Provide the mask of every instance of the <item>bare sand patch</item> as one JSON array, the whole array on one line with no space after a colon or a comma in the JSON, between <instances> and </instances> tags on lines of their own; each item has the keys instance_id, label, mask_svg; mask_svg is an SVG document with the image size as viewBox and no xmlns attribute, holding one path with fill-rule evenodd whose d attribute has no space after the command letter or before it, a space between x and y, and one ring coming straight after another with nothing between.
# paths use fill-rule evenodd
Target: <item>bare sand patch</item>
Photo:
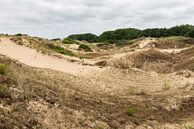
<instances>
[{"instance_id":1,"label":"bare sand patch","mask_svg":"<svg viewBox=\"0 0 194 129\"><path fill-rule=\"evenodd\" d=\"M75 62L70 62L64 59L59 58L52 56L46 55L38 52L34 49L29 48L24 46L18 45L6 38L2 38L0 44L0 54L2 54L14 59L18 60L20 62L30 66L41 68L46 68L55 70L68 73L75 75L78 75L89 74L89 73L101 70L100 68L96 67L87 66L79 64Z\"/></svg>"}]
</instances>

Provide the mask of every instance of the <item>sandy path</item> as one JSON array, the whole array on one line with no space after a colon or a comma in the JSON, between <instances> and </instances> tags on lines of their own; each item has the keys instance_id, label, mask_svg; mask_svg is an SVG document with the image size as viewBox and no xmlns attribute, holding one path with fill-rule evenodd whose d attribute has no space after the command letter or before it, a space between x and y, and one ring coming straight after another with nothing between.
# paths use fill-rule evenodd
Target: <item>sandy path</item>
<instances>
[{"instance_id":1,"label":"sandy path","mask_svg":"<svg viewBox=\"0 0 194 129\"><path fill-rule=\"evenodd\" d=\"M46 68L63 72L69 73L75 75L83 75L91 73L96 71L103 70L97 67L87 66L86 66L76 63L68 62L67 60L58 58L53 56L45 55L36 51L37 50L33 49L23 46L18 45L10 40L6 38L1 38L0 41L0 54L5 55L13 59L15 59L22 63L23 63L30 66L41 68Z\"/></svg>"}]
</instances>

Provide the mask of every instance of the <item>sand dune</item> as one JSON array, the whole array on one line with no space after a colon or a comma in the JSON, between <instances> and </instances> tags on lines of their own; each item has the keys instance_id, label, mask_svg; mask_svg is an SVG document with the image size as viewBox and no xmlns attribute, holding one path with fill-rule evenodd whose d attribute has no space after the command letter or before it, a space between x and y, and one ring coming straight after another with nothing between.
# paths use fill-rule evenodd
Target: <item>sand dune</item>
<instances>
[{"instance_id":1,"label":"sand dune","mask_svg":"<svg viewBox=\"0 0 194 129\"><path fill-rule=\"evenodd\" d=\"M5 55L13 59L15 59L22 63L23 63L30 66L41 68L46 68L63 72L69 73L75 75L81 75L90 73L93 71L100 70L100 68L96 67L86 66L76 63L69 62L69 61L52 56L46 55L38 52L34 49L29 48L24 46L18 45L10 40L6 38L1 38L0 47L0 54Z\"/></svg>"}]
</instances>

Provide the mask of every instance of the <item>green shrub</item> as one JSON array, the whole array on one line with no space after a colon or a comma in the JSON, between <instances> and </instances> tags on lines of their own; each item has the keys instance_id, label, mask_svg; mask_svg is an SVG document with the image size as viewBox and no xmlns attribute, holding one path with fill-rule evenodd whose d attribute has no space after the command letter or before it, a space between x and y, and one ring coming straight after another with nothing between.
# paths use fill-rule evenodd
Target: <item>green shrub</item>
<instances>
[{"instance_id":1,"label":"green shrub","mask_svg":"<svg viewBox=\"0 0 194 129\"><path fill-rule=\"evenodd\" d=\"M82 44L79 46L80 51L81 50L83 50L87 52L92 52L92 50L89 46Z\"/></svg>"},{"instance_id":2,"label":"green shrub","mask_svg":"<svg viewBox=\"0 0 194 129\"><path fill-rule=\"evenodd\" d=\"M186 126L185 129L194 129L194 127L190 126Z\"/></svg>"},{"instance_id":3,"label":"green shrub","mask_svg":"<svg viewBox=\"0 0 194 129\"><path fill-rule=\"evenodd\" d=\"M176 26L169 28L150 28L142 30L134 28L126 28L108 31L104 32L100 35L98 36L94 34L89 33L83 34L75 34L68 36L68 38L81 41L96 42L104 42L112 44L116 44L119 45L124 44L130 40L136 39L142 37L160 37L179 36L184 36L193 37L194 39L194 27L193 25L185 24L187 25L182 25Z\"/></svg>"},{"instance_id":4,"label":"green shrub","mask_svg":"<svg viewBox=\"0 0 194 129\"><path fill-rule=\"evenodd\" d=\"M64 38L62 42L62 43L67 44L80 44L78 42L70 38Z\"/></svg>"},{"instance_id":5,"label":"green shrub","mask_svg":"<svg viewBox=\"0 0 194 129\"><path fill-rule=\"evenodd\" d=\"M0 74L3 75L7 72L6 71L7 68L5 64L0 64Z\"/></svg>"},{"instance_id":6,"label":"green shrub","mask_svg":"<svg viewBox=\"0 0 194 129\"><path fill-rule=\"evenodd\" d=\"M65 55L72 56L76 56L72 51L64 49L63 47L55 45L56 44L47 44L47 46L51 49L52 49L57 52Z\"/></svg>"},{"instance_id":7,"label":"green shrub","mask_svg":"<svg viewBox=\"0 0 194 129\"><path fill-rule=\"evenodd\" d=\"M65 55L72 56L76 56L72 51L63 49L60 49L56 50L57 52Z\"/></svg>"},{"instance_id":8,"label":"green shrub","mask_svg":"<svg viewBox=\"0 0 194 129\"><path fill-rule=\"evenodd\" d=\"M21 33L17 33L17 34L14 35L16 36L22 36L22 34Z\"/></svg>"},{"instance_id":9,"label":"green shrub","mask_svg":"<svg viewBox=\"0 0 194 129\"><path fill-rule=\"evenodd\" d=\"M58 38L54 38L54 39L49 40L51 41L60 41L62 39Z\"/></svg>"},{"instance_id":10,"label":"green shrub","mask_svg":"<svg viewBox=\"0 0 194 129\"><path fill-rule=\"evenodd\" d=\"M68 38L81 41L94 42L96 42L98 38L98 36L94 34L88 33L84 33L86 34L75 34L68 36Z\"/></svg>"},{"instance_id":11,"label":"green shrub","mask_svg":"<svg viewBox=\"0 0 194 129\"><path fill-rule=\"evenodd\" d=\"M133 116L136 111L137 110L133 107L128 107L125 111L128 116Z\"/></svg>"},{"instance_id":12,"label":"green shrub","mask_svg":"<svg viewBox=\"0 0 194 129\"><path fill-rule=\"evenodd\" d=\"M7 86L5 85L0 85L0 97L5 97L9 96L9 90Z\"/></svg>"}]
</instances>

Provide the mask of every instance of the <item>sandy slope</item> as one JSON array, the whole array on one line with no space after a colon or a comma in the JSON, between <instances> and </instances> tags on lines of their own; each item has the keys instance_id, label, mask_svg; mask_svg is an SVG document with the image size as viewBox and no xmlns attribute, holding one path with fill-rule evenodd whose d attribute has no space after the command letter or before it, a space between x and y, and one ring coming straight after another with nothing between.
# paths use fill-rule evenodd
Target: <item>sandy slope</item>
<instances>
[{"instance_id":1,"label":"sandy slope","mask_svg":"<svg viewBox=\"0 0 194 129\"><path fill-rule=\"evenodd\" d=\"M147 38L143 40L139 43L139 48L142 49L150 43L155 41L156 40L151 38Z\"/></svg>"},{"instance_id":2,"label":"sandy slope","mask_svg":"<svg viewBox=\"0 0 194 129\"><path fill-rule=\"evenodd\" d=\"M86 128L91 129L103 127L105 129L143 129L147 128L154 129L177 129L186 127L188 122L188 128L193 125L194 111L193 105L194 101L193 96L193 87L194 85L192 72L186 71L178 73L161 74L153 71L146 71L134 68L127 70L112 68L100 68L93 66L86 66L76 63L70 62L64 59L46 55L38 52L35 50L24 46L18 45L7 38L2 38L0 42L0 55L2 54L28 65L40 68L47 68L64 72L64 73L57 72L40 69L35 71L29 67L23 67L19 68L13 65L13 69L11 69L15 76L11 77L11 79L16 80L17 84L9 84L13 98L13 100L5 99L4 102L9 103L5 106L0 104L0 108L5 112L10 109L10 119L5 119L5 123L12 124L8 122L22 123L24 127L30 122L30 127L38 128L38 124L42 125L42 128L54 128L64 129L64 127L71 129L81 129ZM101 57L106 61L119 59L136 52L148 50L143 47L150 43L148 40L142 43L140 48L132 52L118 53L105 57ZM85 75L87 76L73 77L66 73L69 73L75 75ZM25 96L23 102L21 99L23 94L29 97L27 102ZM130 116L130 109L134 109L136 110ZM188 78L184 75L191 74L191 78ZM4 121L4 115L0 115L0 121L3 117ZM11 103L13 109L10 108L10 101ZM0 57L0 63L4 63L2 59L2 62ZM20 110L16 110L18 105ZM172 49L166 52L172 52ZM92 74L94 76L89 76L88 74ZM4 80L0 78L0 82ZM120 61L123 63L124 59ZM129 116L127 109L129 109ZM18 118L22 120L17 121Z\"/></svg>"},{"instance_id":3,"label":"sandy slope","mask_svg":"<svg viewBox=\"0 0 194 129\"><path fill-rule=\"evenodd\" d=\"M14 59L15 59L27 65L40 68L46 68L64 72L69 73L75 75L81 75L90 73L97 70L103 70L99 68L98 67L84 66L80 64L76 63L68 62L68 61L64 59L60 59L56 57L52 56L50 56L40 53L33 49L23 46L18 45L15 43L6 38L1 38L0 45L0 54L2 54Z\"/></svg>"}]
</instances>

